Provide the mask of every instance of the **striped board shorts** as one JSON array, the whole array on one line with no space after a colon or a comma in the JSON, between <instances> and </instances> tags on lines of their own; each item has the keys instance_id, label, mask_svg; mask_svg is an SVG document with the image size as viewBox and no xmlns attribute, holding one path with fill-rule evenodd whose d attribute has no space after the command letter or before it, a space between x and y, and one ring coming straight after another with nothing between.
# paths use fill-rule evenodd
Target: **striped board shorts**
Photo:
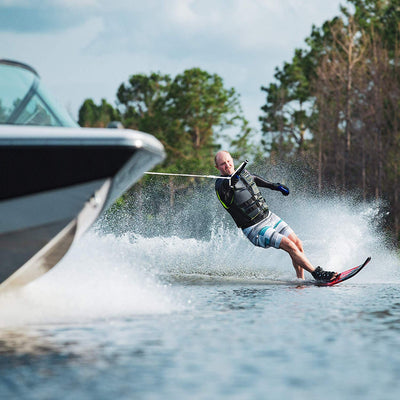
<instances>
[{"instance_id":1,"label":"striped board shorts","mask_svg":"<svg viewBox=\"0 0 400 400\"><path fill-rule=\"evenodd\" d=\"M270 212L269 216L260 222L254 225L249 227L242 230L246 236L254 245L265 248L273 247L279 249L280 244L283 237L287 237L294 232L289 226L289 225L276 215L274 213Z\"/></svg>"}]
</instances>

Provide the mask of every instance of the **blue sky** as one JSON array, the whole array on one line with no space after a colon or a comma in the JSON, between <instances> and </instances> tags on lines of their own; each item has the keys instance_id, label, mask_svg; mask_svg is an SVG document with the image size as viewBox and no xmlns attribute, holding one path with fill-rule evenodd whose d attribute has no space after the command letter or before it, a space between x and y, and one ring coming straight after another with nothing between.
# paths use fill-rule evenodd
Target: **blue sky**
<instances>
[{"instance_id":1,"label":"blue sky","mask_svg":"<svg viewBox=\"0 0 400 400\"><path fill-rule=\"evenodd\" d=\"M199 67L222 77L226 87L234 87L241 96L241 102L245 115L255 129L259 129L258 118L261 113L260 107L265 103L265 95L259 88L272 82L275 69L291 59L295 48L305 47L304 39L310 34L312 25L320 26L325 21L340 13L339 4L346 5L346 0L139 0L0 0L0 58L8 58L28 63L38 71L46 85L76 119L80 106L86 98L92 98L98 103L102 97L114 105L118 86L133 74L140 73L160 72L174 76L188 68Z\"/></svg>"}]
</instances>

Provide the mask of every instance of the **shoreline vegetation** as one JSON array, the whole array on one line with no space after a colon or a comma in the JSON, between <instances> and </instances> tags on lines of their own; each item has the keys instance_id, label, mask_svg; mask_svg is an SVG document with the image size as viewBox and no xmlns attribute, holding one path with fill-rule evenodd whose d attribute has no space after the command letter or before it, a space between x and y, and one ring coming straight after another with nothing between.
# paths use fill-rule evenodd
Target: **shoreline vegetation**
<instances>
[{"instance_id":1,"label":"shoreline vegetation","mask_svg":"<svg viewBox=\"0 0 400 400\"><path fill-rule=\"evenodd\" d=\"M240 97L234 88L225 88L222 77L197 68L188 69L174 77L163 73L135 74L119 86L114 107L103 99L97 106L92 99L86 99L80 108L78 121L81 126L105 127L114 121L120 121L124 127L151 133L163 143L167 154L166 161L155 170L159 172L213 174L213 158L222 141L237 161L247 158L254 164L285 165L307 172L308 185L319 195L329 190L343 196L355 196L361 201L378 201L385 205L383 224L393 244L399 245L400 233L400 0L348 0L338 16L323 23L321 27L312 26L310 35L306 38L304 48L295 49L293 58L276 69L274 83L260 84L266 100L260 111L260 129L249 126L240 105ZM190 179L184 181L171 177L167 181L170 202L173 206L176 196L186 192L193 183ZM145 176L133 190L140 191L150 180Z\"/></svg>"}]
</instances>

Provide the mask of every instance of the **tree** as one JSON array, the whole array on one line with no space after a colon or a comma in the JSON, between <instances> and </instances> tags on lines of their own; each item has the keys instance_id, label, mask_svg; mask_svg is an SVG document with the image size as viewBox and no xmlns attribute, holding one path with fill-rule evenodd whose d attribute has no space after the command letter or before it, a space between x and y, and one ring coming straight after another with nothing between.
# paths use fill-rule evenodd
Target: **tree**
<instances>
[{"instance_id":1,"label":"tree","mask_svg":"<svg viewBox=\"0 0 400 400\"><path fill-rule=\"evenodd\" d=\"M267 100L263 110L263 134L272 138L269 149L271 159L277 152L283 159L294 160L300 156L314 167L320 191L326 186L332 186L342 193L359 190L363 199L373 198L386 200L390 207L386 226L392 227L397 237L400 231L399 177L400 169L400 129L398 108L400 104L400 0L348 0L354 7L354 13L342 6L341 15L325 22L321 28L313 27L310 37L306 39L308 49L296 50L291 63L285 63L283 69L274 74L277 81L261 89L267 93Z\"/></svg>"},{"instance_id":2,"label":"tree","mask_svg":"<svg viewBox=\"0 0 400 400\"><path fill-rule=\"evenodd\" d=\"M86 99L80 108L79 113L79 118L78 122L80 126L85 127L106 127L112 121L120 121L120 116L117 110L104 99L101 99L101 102L99 106L96 105L92 99Z\"/></svg>"},{"instance_id":3,"label":"tree","mask_svg":"<svg viewBox=\"0 0 400 400\"><path fill-rule=\"evenodd\" d=\"M238 96L233 88L228 89L224 87L222 78L215 74L211 74L198 68L192 68L176 76L171 85L167 101L170 106L169 113L173 121L176 131L172 131L168 145L176 150L180 150L193 155L198 163L197 170L209 170L210 162L213 158L217 135L226 129L234 126L243 121L243 118ZM187 157L181 157L183 161ZM174 133L179 132L177 137Z\"/></svg>"},{"instance_id":4,"label":"tree","mask_svg":"<svg viewBox=\"0 0 400 400\"><path fill-rule=\"evenodd\" d=\"M175 168L175 172L199 171L210 171L218 133L244 120L237 95L233 88L225 89L222 78L215 74L211 74L198 68L194 68L184 71L173 79L168 75L153 73L148 76L141 74L132 76L127 83L121 85L118 90L118 106L125 126L145 131L155 135L163 144L167 152L167 158L163 168Z\"/></svg>"},{"instance_id":5,"label":"tree","mask_svg":"<svg viewBox=\"0 0 400 400\"><path fill-rule=\"evenodd\" d=\"M312 65L310 65L308 56L304 51L297 49L291 63L285 63L282 70L276 69L275 77L279 83L272 83L267 87L262 86L261 90L267 92L267 103L261 108L266 114L260 118L262 125L262 130L264 137L267 137L267 142L264 142L267 146L266 150L283 157L287 155L301 154L305 149L306 142L305 137L309 118L311 117L312 104L310 102L309 81L308 76L311 72ZM268 136L270 139L268 143Z\"/></svg>"},{"instance_id":6,"label":"tree","mask_svg":"<svg viewBox=\"0 0 400 400\"><path fill-rule=\"evenodd\" d=\"M8 117L7 108L2 106L2 102L0 98L0 121L1 123L5 123Z\"/></svg>"},{"instance_id":7,"label":"tree","mask_svg":"<svg viewBox=\"0 0 400 400\"><path fill-rule=\"evenodd\" d=\"M334 162L333 170L335 186L341 187L342 192L353 185L352 179L355 159L352 150L354 131L355 115L359 102L355 101L362 91L360 87L360 78L363 74L363 54L365 47L362 40L363 35L353 17L350 15L346 23L338 17L328 26L330 34L325 47L326 51L319 59L316 75L311 82L313 94L316 100L318 126L314 126L314 137L318 142L318 152L322 152L322 144L327 141L327 134L330 133L330 141L334 151ZM322 154L318 154L319 166L322 170ZM331 126L329 121L333 121L335 125Z\"/></svg>"},{"instance_id":8,"label":"tree","mask_svg":"<svg viewBox=\"0 0 400 400\"><path fill-rule=\"evenodd\" d=\"M171 81L170 75L162 75L159 73L152 73L148 76L143 74L138 74L132 75L126 83L121 84L117 91L118 109L122 116L124 124L127 127L140 130L162 136L167 121L165 117L167 109L166 101Z\"/></svg>"},{"instance_id":9,"label":"tree","mask_svg":"<svg viewBox=\"0 0 400 400\"><path fill-rule=\"evenodd\" d=\"M243 116L238 96L233 88L225 88L222 78L216 74L211 74L198 68L192 68L185 71L174 78L158 73L132 75L127 82L120 85L117 92L117 109L115 110L104 101L100 106L96 106L91 99L86 100L80 110L80 124L87 126L99 126L109 116L118 117L126 128L132 128L152 134L160 140L166 149L167 157L163 165L158 167L158 171L209 173L213 170L213 157L218 145L217 140L229 130L229 135L233 141L240 139L240 146L250 148L248 141L252 132ZM191 180L179 181L171 177L169 181L170 189L170 198L172 203L177 190L186 190Z\"/></svg>"}]
</instances>

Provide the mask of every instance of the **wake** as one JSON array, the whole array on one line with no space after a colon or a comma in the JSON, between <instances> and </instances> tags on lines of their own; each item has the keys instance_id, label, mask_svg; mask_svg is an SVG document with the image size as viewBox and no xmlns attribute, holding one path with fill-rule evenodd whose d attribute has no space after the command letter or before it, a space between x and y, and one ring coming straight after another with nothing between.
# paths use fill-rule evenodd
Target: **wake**
<instances>
[{"instance_id":1,"label":"wake","mask_svg":"<svg viewBox=\"0 0 400 400\"><path fill-rule=\"evenodd\" d=\"M92 320L126 317L131 315L166 314L187 308L187 300L176 285L251 284L298 284L289 256L281 250L257 248L249 242L217 203L209 201L213 193L202 190L192 195L192 201L176 212L165 211L159 218L150 218L139 210L122 209L104 219L79 242L57 267L19 291L0 298L0 327L35 324L84 322ZM305 251L312 264L340 272L359 264L368 256L372 256L372 262L358 275L351 280L352 284L390 283L396 284L400 283L398 254L385 244L385 239L378 227L379 207L375 204L358 204L337 198L321 199L304 196L285 198L271 197L270 208L290 225L303 242ZM306 280L312 277L306 272Z\"/></svg>"}]
</instances>

